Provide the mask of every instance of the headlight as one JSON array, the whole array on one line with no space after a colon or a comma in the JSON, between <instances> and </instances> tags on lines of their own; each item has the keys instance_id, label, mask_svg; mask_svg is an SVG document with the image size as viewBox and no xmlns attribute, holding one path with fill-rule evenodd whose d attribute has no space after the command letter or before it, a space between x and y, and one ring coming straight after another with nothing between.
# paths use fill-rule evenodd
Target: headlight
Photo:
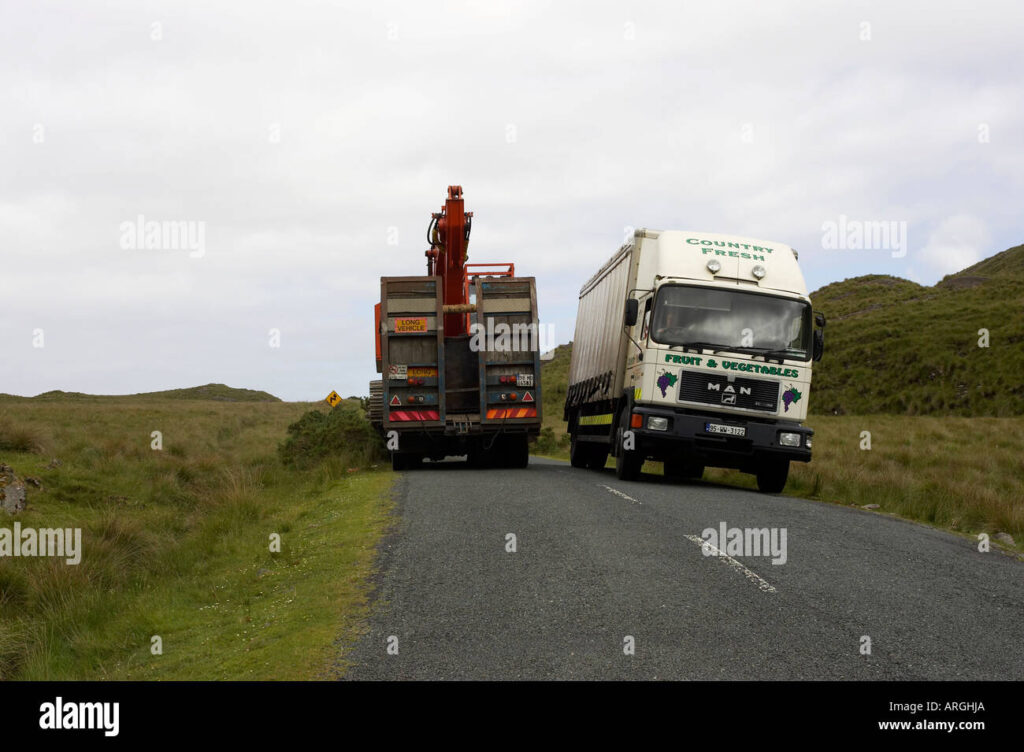
<instances>
[{"instance_id":1,"label":"headlight","mask_svg":"<svg viewBox=\"0 0 1024 752\"><path fill-rule=\"evenodd\" d=\"M783 446L792 447L799 447L801 444L802 435L798 433L788 432L779 432L779 444Z\"/></svg>"},{"instance_id":2,"label":"headlight","mask_svg":"<svg viewBox=\"0 0 1024 752\"><path fill-rule=\"evenodd\" d=\"M759 264L760 265L755 265L752 269L752 273L755 278L759 280L764 278L766 275L766 271L765 267Z\"/></svg>"},{"instance_id":3,"label":"headlight","mask_svg":"<svg viewBox=\"0 0 1024 752\"><path fill-rule=\"evenodd\" d=\"M668 429L668 418L652 416L648 418L647 424L648 430L665 431Z\"/></svg>"},{"instance_id":4,"label":"headlight","mask_svg":"<svg viewBox=\"0 0 1024 752\"><path fill-rule=\"evenodd\" d=\"M717 274L721 269L721 264L717 259L712 259L707 262L706 267L711 274Z\"/></svg>"}]
</instances>

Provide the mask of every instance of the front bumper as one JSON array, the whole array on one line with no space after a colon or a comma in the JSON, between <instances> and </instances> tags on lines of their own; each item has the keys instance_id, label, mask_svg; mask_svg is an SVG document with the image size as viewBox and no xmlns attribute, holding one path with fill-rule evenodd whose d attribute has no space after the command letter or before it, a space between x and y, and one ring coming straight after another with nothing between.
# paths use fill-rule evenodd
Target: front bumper
<instances>
[{"instance_id":1,"label":"front bumper","mask_svg":"<svg viewBox=\"0 0 1024 752\"><path fill-rule=\"evenodd\" d=\"M635 405L632 410L633 414L643 416L642 428L634 428L638 450L653 459L663 459L684 454L709 465L741 469L756 465L760 460L770 459L808 462L811 458L811 449L806 443L814 433L813 429L793 422L780 420L753 420L738 416L728 416L722 414ZM705 429L707 423L745 427L745 436L739 437L709 433ZM780 432L800 434L800 446L785 446L779 443ZM664 431L648 429L648 418L652 416L667 418L668 426Z\"/></svg>"}]
</instances>

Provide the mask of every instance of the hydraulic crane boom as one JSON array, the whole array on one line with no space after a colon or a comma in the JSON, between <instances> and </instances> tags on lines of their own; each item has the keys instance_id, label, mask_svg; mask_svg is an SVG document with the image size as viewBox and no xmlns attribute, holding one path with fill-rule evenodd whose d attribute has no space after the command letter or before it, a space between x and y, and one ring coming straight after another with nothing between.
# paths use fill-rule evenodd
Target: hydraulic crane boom
<instances>
[{"instance_id":1,"label":"hydraulic crane boom","mask_svg":"<svg viewBox=\"0 0 1024 752\"><path fill-rule=\"evenodd\" d=\"M431 223L428 229L428 241L432 246L425 254L428 260L427 267L428 276L439 276L442 280L445 338L467 334L466 308L459 310L454 307L467 305L465 267L468 256L467 252L472 223L472 212L465 212L461 186L449 186L447 199L440 213L433 213Z\"/></svg>"},{"instance_id":2,"label":"hydraulic crane boom","mask_svg":"<svg viewBox=\"0 0 1024 752\"><path fill-rule=\"evenodd\" d=\"M432 214L427 232L426 275L381 277L381 299L375 306L376 368L383 378L371 381L368 409L371 424L386 442L395 470L415 467L425 459L439 461L447 457L466 456L473 466L527 467L530 441L539 434L542 419L536 283L533 277L516 277L514 263L467 264L473 213L465 211L462 187L449 185L442 211Z\"/></svg>"}]
</instances>

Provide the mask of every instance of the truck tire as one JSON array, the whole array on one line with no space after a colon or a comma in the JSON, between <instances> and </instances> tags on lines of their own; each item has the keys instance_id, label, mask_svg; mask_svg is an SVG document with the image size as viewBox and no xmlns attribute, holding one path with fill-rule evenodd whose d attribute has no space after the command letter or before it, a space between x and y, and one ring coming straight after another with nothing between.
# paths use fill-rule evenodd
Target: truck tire
<instances>
[{"instance_id":1,"label":"truck tire","mask_svg":"<svg viewBox=\"0 0 1024 752\"><path fill-rule=\"evenodd\" d=\"M697 480L701 478L705 469L705 465L689 460L677 458L664 461L664 473L667 479L676 481L681 480Z\"/></svg>"},{"instance_id":2,"label":"truck tire","mask_svg":"<svg viewBox=\"0 0 1024 752\"><path fill-rule=\"evenodd\" d=\"M623 447L623 432L628 429L630 411L627 404L620 415L619 421L616 432L616 440L618 444L616 451L616 477L621 480L637 480L644 462L644 457L636 450L628 451Z\"/></svg>"},{"instance_id":3,"label":"truck tire","mask_svg":"<svg viewBox=\"0 0 1024 752\"><path fill-rule=\"evenodd\" d=\"M590 466L591 452L591 448L588 442L584 442L579 440L576 433L571 434L570 457L570 463L573 468L586 468Z\"/></svg>"},{"instance_id":4,"label":"truck tire","mask_svg":"<svg viewBox=\"0 0 1024 752\"><path fill-rule=\"evenodd\" d=\"M473 447L467 454L467 463L471 468L478 469L482 469L486 467L485 454L482 447Z\"/></svg>"},{"instance_id":5,"label":"truck tire","mask_svg":"<svg viewBox=\"0 0 1024 752\"><path fill-rule=\"evenodd\" d=\"M521 436L513 436L508 439L505 449L506 467L518 469L527 468L529 463L529 437L525 434Z\"/></svg>"},{"instance_id":6,"label":"truck tire","mask_svg":"<svg viewBox=\"0 0 1024 752\"><path fill-rule=\"evenodd\" d=\"M423 456L416 454L393 452L391 456L392 462L392 467L393 471L402 471L416 469L422 466Z\"/></svg>"},{"instance_id":7,"label":"truck tire","mask_svg":"<svg viewBox=\"0 0 1024 752\"><path fill-rule=\"evenodd\" d=\"M609 451L608 447L599 444L592 447L591 452L588 458L588 462L587 467L592 470L599 471L603 471L607 462Z\"/></svg>"},{"instance_id":8,"label":"truck tire","mask_svg":"<svg viewBox=\"0 0 1024 752\"><path fill-rule=\"evenodd\" d=\"M788 479L789 460L772 460L763 462L759 467L756 474L759 491L764 493L775 494L782 492Z\"/></svg>"}]
</instances>

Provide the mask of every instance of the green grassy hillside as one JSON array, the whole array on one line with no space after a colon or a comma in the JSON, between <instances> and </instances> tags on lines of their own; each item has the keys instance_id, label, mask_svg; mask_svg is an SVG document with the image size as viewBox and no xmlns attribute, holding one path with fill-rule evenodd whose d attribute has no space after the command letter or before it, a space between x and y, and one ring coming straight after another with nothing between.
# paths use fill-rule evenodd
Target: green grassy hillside
<instances>
[{"instance_id":1,"label":"green grassy hillside","mask_svg":"<svg viewBox=\"0 0 1024 752\"><path fill-rule=\"evenodd\" d=\"M568 370L571 358L572 342L558 346L553 352L553 357L549 360L543 360L541 365L542 407L543 422L541 435L535 449L536 453L553 455L568 449L568 437L565 433L566 424L563 418L563 409L567 392Z\"/></svg>"},{"instance_id":2,"label":"green grassy hillside","mask_svg":"<svg viewBox=\"0 0 1024 752\"><path fill-rule=\"evenodd\" d=\"M47 401L112 400L122 401L135 399L144 400L206 400L230 402L280 402L280 399L266 392L254 390L230 387L223 384L208 384L203 386L129 395L95 395L57 390L46 392L30 398L0 393L0 400L14 401L25 400Z\"/></svg>"},{"instance_id":3,"label":"green grassy hillside","mask_svg":"<svg viewBox=\"0 0 1024 752\"><path fill-rule=\"evenodd\" d=\"M828 316L825 359L815 366L810 408L813 413L984 416L1024 415L1024 245L997 254L928 288L896 277L869 275L831 284L811 294L814 307ZM989 347L979 347L982 328L988 331Z\"/></svg>"}]
</instances>

